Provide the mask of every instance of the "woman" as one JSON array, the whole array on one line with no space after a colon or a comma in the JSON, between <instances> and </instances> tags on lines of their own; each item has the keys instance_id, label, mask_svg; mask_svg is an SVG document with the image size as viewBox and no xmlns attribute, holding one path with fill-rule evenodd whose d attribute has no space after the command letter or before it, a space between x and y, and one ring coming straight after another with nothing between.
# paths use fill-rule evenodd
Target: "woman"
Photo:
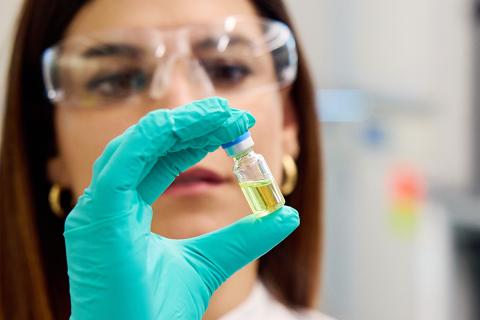
<instances>
[{"instance_id":1,"label":"woman","mask_svg":"<svg viewBox=\"0 0 480 320\"><path fill-rule=\"evenodd\" d=\"M283 187L287 202L300 212L302 222L299 228L280 245L234 274L214 293L203 319L252 319L256 317L278 319L322 318L305 311L315 306L319 274L321 202L319 142L311 83L301 50L297 61L291 51L292 43L275 21L280 21L291 27L285 8L281 1L227 1L214 0L192 1L123 1L103 0L87 1L26 1L20 18L10 71L1 160L1 214L3 294L1 310L7 319L66 319L70 313L69 292L63 233L66 214L95 178L91 168L109 141L111 148L147 113L157 109L168 110L214 94L227 98L230 105L246 110L255 117L256 123L251 130L257 152L264 155L274 175ZM212 152L180 176L153 204L152 231L168 238L179 239L195 237L229 225L246 215L249 209L233 177L231 160L219 149ZM242 131L252 126L251 117L242 112ZM146 63L134 48L148 52L152 64ZM282 43L263 41L272 34ZM70 281L74 270L69 265ZM228 109L229 116L238 110ZM294 168L298 166L298 180Z\"/></svg>"}]
</instances>

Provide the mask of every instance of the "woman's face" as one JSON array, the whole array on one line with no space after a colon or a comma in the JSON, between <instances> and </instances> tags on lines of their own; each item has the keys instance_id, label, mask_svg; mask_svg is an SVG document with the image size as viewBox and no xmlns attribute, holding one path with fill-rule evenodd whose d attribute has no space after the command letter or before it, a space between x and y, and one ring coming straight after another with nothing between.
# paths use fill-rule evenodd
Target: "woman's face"
<instances>
[{"instance_id":1,"label":"woman's face","mask_svg":"<svg viewBox=\"0 0 480 320\"><path fill-rule=\"evenodd\" d=\"M156 109L182 105L196 99L192 92L185 83L188 75L175 65L167 92L162 98L142 106L128 107L112 107L101 109L77 109L61 104L56 107L55 122L58 145L58 157L49 162L49 173L52 180L72 190L75 197L79 197L90 182L92 165L107 143L137 121L148 112ZM250 210L232 173L233 161L219 148L208 155L193 168L206 170L183 176L164 194L153 204L154 212L152 230L167 237L180 238L195 236L227 225L247 214ZM144 27L170 28L191 24L208 23L212 20L232 15L256 15L255 9L249 0L228 1L222 0L138 0L96 0L88 3L76 16L67 30L65 38L110 29ZM271 91L229 101L235 107L249 111L256 117L257 123L251 130L255 143L255 151L264 155L275 177L280 183L282 175L282 156L287 153L295 157L298 151L296 120L286 92ZM217 179L213 183L210 175L214 175Z\"/></svg>"}]
</instances>

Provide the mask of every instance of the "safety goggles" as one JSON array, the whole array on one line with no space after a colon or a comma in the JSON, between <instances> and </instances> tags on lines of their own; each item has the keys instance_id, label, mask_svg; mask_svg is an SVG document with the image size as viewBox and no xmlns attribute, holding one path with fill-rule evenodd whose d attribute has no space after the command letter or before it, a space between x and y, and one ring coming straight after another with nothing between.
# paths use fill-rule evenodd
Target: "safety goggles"
<instances>
[{"instance_id":1,"label":"safety goggles","mask_svg":"<svg viewBox=\"0 0 480 320\"><path fill-rule=\"evenodd\" d=\"M48 97L53 102L75 107L88 108L106 107L114 105L135 105L155 102L159 102L175 88L193 99L216 95L228 98L251 96L266 90L277 90L292 83L297 74L297 54L294 38L288 26L280 22L264 18L245 16L230 16L220 21L198 25L190 25L172 29L142 28L133 28L102 32L68 38L59 44L46 50L43 56L43 74Z\"/></svg>"}]
</instances>

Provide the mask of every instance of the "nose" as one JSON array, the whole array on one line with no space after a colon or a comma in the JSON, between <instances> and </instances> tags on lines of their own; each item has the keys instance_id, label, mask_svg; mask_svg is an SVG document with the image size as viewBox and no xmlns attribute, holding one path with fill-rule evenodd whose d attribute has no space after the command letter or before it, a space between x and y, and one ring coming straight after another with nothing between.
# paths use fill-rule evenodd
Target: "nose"
<instances>
[{"instance_id":1,"label":"nose","mask_svg":"<svg viewBox=\"0 0 480 320\"><path fill-rule=\"evenodd\" d=\"M172 108L203 98L214 95L214 89L210 79L203 68L196 59L182 58L171 62L169 67L161 66L155 71L150 90L150 96L156 101L166 108Z\"/></svg>"}]
</instances>

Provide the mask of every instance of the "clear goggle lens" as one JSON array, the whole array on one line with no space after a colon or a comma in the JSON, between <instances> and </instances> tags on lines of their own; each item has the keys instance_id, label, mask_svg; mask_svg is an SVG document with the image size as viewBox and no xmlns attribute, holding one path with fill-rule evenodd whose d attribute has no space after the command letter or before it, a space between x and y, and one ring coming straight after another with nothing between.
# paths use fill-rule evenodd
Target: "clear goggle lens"
<instances>
[{"instance_id":1,"label":"clear goggle lens","mask_svg":"<svg viewBox=\"0 0 480 320\"><path fill-rule=\"evenodd\" d=\"M206 25L194 25L168 30L149 28L128 29L103 32L67 39L60 44L46 50L43 56L43 73L48 96L52 101L64 105L80 107L103 107L122 104L138 104L160 100L169 93L169 88L181 85L192 99L215 95L232 98L250 95L264 90L279 89L291 83L295 79L297 70L297 55L295 42L292 33L286 25L280 22L263 18L231 16L219 22ZM182 76L176 77L180 71Z\"/></svg>"}]
</instances>

